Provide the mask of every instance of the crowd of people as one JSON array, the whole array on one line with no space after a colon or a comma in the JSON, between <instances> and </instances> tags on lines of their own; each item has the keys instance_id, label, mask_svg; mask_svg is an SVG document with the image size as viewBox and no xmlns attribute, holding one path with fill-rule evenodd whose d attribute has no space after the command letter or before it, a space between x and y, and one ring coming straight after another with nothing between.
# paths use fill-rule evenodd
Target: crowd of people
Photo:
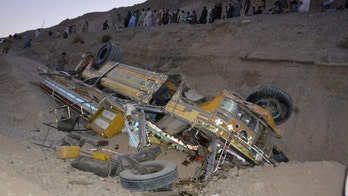
<instances>
[{"instance_id":1,"label":"crowd of people","mask_svg":"<svg viewBox=\"0 0 348 196\"><path fill-rule=\"evenodd\" d=\"M204 5L199 18L196 10L189 11L181 9L173 10L163 8L158 10L150 8L132 11L128 11L127 15L125 16L121 26L123 28L139 26L146 26L165 25L173 23L180 23L201 24L212 23L218 19L226 19L234 17L240 17L241 15L250 16L262 14L278 14L294 12L309 12L310 0L275 0L273 5L266 7L266 0L262 0L252 6L251 0L243 0L244 4L241 0L236 0L233 2L225 3L225 5L218 3L213 7L209 9ZM330 2L334 0L326 0Z\"/></svg>"},{"instance_id":2,"label":"crowd of people","mask_svg":"<svg viewBox=\"0 0 348 196\"><path fill-rule=\"evenodd\" d=\"M128 11L128 12L122 23L122 27L127 28L127 27L144 26L148 26L165 25L175 23L181 23L200 24L213 23L217 19L223 19L222 4L220 3L215 5L212 9L208 10L204 5L199 19L196 10L188 11L178 9L173 11L163 8L158 10L150 8L132 11ZM241 0L239 0L233 4L231 3L228 11L229 17L236 17L240 16L240 14L242 7ZM228 18L226 15L224 18Z\"/></svg>"}]
</instances>

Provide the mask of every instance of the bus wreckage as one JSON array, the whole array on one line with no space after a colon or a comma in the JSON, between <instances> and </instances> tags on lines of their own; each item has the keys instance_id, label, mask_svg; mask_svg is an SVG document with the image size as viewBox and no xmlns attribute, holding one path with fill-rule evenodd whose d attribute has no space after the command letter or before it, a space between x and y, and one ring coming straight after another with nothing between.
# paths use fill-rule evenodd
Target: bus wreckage
<instances>
[{"instance_id":1,"label":"bus wreckage","mask_svg":"<svg viewBox=\"0 0 348 196\"><path fill-rule=\"evenodd\" d=\"M205 171L203 179L207 180L220 168L224 166L236 166L241 167L259 165L266 163L273 164L277 162L288 161L287 157L274 145L274 138L282 137L282 131L276 126L288 120L292 112L293 106L291 98L284 90L273 86L257 86L243 99L232 91L225 90L213 98L209 98L199 95L195 91L188 88L180 75L168 75L151 71L120 63L123 53L122 49L109 42L103 45L96 55L89 53L84 54L81 61L73 71L59 71L41 69L40 74L45 76L40 84L43 89L51 94L64 105L78 112L80 116L88 120L88 128L98 132L103 138L111 138L125 129L129 135L129 144L139 150L146 146L153 144L165 144L170 145L188 154L196 160L205 160Z\"/></svg>"}]
</instances>

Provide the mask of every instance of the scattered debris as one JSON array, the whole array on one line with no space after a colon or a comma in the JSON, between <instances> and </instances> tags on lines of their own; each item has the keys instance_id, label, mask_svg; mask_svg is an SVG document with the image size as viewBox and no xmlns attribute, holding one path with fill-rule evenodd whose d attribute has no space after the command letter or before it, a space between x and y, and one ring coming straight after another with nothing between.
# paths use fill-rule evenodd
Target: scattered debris
<instances>
[{"instance_id":1,"label":"scattered debris","mask_svg":"<svg viewBox=\"0 0 348 196\"><path fill-rule=\"evenodd\" d=\"M56 148L56 157L62 159L76 158L80 156L80 147L78 146L61 146Z\"/></svg>"},{"instance_id":2,"label":"scattered debris","mask_svg":"<svg viewBox=\"0 0 348 196\"><path fill-rule=\"evenodd\" d=\"M74 180L73 181L69 181L69 183L75 185L75 184L77 185L81 185L88 186L86 185L91 185L94 183L84 181L80 181Z\"/></svg>"}]
</instances>

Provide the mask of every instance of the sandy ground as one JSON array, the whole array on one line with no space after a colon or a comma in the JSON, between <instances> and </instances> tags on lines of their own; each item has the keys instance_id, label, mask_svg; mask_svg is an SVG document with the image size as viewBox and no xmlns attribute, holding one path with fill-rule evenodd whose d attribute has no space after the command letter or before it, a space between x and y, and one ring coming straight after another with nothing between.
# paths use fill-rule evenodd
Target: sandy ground
<instances>
[{"instance_id":1,"label":"sandy ground","mask_svg":"<svg viewBox=\"0 0 348 196\"><path fill-rule=\"evenodd\" d=\"M290 158L291 162L273 167L268 165L242 170L233 169L225 174L226 179L215 179L202 190L190 190L201 195L342 195L348 160L347 126L348 110L348 85L347 81L348 67L348 48L341 45L343 39L347 45L347 27L348 12L344 10L336 13L326 13L292 14L272 16L243 17L236 19L217 22L211 25L174 25L162 27L110 30L106 32L97 31L82 35L86 43L82 44L73 44L71 39L52 39L43 33L41 37L33 42L33 49L21 50L25 40L16 40L8 55L0 54L1 75L0 80L0 162L0 191L9 195L138 195L142 193L130 192L122 188L117 177L112 179L101 179L93 174L76 170L70 166L70 160L61 160L56 158L54 150L40 147L33 143L51 145L65 135L42 124L55 121L55 114L49 112L57 104L35 84L41 80L36 69L48 63L53 64L61 51L67 51L70 69L76 65L82 53L88 51L96 52L101 45L99 39L105 33L112 35L114 42L118 42L125 51L124 63L139 66L146 66L162 72L178 72L183 74L190 85L202 94L213 95L224 89L232 89L244 95L254 86L262 84L273 84L287 90L292 97L295 105L295 110L290 120L280 126L285 134L277 143ZM177 161L180 177L185 178L193 172L180 163L186 158L183 153L168 150L159 158ZM127 136L122 134L112 139L114 143L121 144L120 152L135 151L127 146ZM70 21L72 23L80 23L84 18Z\"/></svg>"}]
</instances>

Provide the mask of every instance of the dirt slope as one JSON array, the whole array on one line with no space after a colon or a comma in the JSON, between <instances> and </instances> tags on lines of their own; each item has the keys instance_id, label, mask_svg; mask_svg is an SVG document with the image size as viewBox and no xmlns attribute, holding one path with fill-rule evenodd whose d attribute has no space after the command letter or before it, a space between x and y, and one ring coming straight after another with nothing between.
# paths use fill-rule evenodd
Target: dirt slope
<instances>
[{"instance_id":1,"label":"dirt slope","mask_svg":"<svg viewBox=\"0 0 348 196\"><path fill-rule=\"evenodd\" d=\"M50 38L45 34L34 43L31 53L27 51L23 54L47 63L55 64L56 56L62 51L67 51L70 68L74 67L79 60L82 53L88 51L97 52L101 44L99 40L103 34L111 34L113 42L119 43L125 52L123 63L144 67L164 72L174 72L183 73L190 86L197 89L201 94L214 95L224 89L232 89L245 96L251 88L258 85L267 84L279 86L289 92L293 99L295 106L295 111L290 120L281 126L285 133L279 144L292 160L307 161L335 160L343 164L348 164L347 129L348 102L346 102L348 94L348 84L345 80L347 76L348 54L346 45L348 28L347 24L348 14L345 10L334 13L326 13L316 12L305 14L264 15L260 16L235 18L206 25L198 25L178 24L158 27L125 29L102 31L81 35L86 43L82 44L72 44L73 36L68 39L58 39Z\"/></svg>"},{"instance_id":2,"label":"dirt slope","mask_svg":"<svg viewBox=\"0 0 348 196\"><path fill-rule=\"evenodd\" d=\"M35 144L50 146L64 136L64 132L58 132L43 125L42 123L54 122L55 114L47 112L56 106L48 96L32 83L39 80L39 76L35 74L38 67L45 65L22 56L14 50L12 54L0 55L0 61L5 74L2 75L0 105L2 109L0 113L1 122L0 131L0 183L0 192L10 195L113 195L153 195L154 193L145 193L131 192L122 188L118 178L104 179L88 172L84 172L71 168L69 159L65 161L56 158L54 150L43 148ZM341 195L347 166L332 161L312 162L302 162L291 161L290 163L274 166L268 165L241 170L235 168L224 174L225 178L212 180L204 189L198 190L189 186L185 187L187 195L193 194L230 196L239 195L256 195L260 196L279 195ZM179 168L180 178L186 177L191 173L190 168L179 164L186 158L183 153L173 150L169 150L158 158L176 161ZM114 138L120 146L119 153L128 153L135 150L127 146L127 134L121 134ZM178 195L175 188L170 195Z\"/></svg>"}]
</instances>

